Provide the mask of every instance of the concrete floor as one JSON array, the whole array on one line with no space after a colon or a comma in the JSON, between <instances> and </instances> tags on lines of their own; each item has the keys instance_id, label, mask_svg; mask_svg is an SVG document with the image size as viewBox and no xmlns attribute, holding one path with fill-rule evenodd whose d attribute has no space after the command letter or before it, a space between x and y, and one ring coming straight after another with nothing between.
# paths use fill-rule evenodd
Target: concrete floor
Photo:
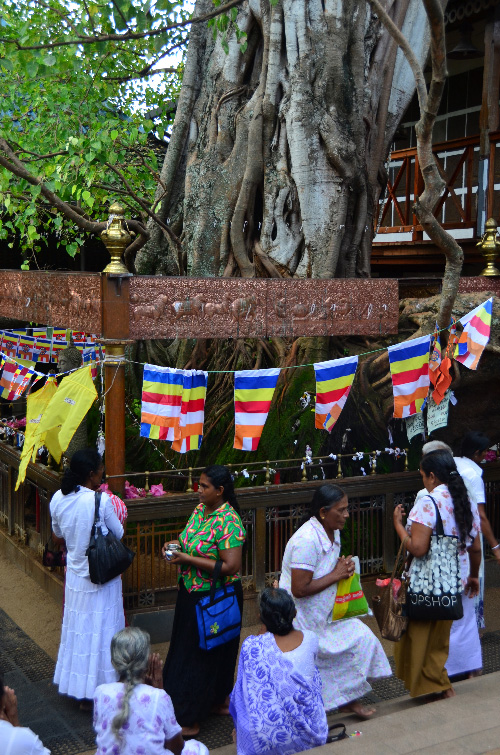
<instances>
[{"instance_id":1,"label":"concrete floor","mask_svg":"<svg viewBox=\"0 0 500 755\"><path fill-rule=\"evenodd\" d=\"M380 704L375 719L359 724L350 716L341 717L348 726L348 732L359 728L364 735L317 749L317 753L342 752L350 747L350 752L377 753L439 753L446 754L491 752L500 747L500 672L457 684L457 698L423 706L418 701L401 698ZM0 592L0 608L53 659L57 658L62 611L62 607L31 579L0 553L0 571L2 575L2 586ZM486 631L500 630L500 567L492 562L487 564L487 593L485 603ZM219 755L236 755L234 745L212 750ZM153 647L164 658L168 649L168 643L162 643ZM245 628L242 639L258 630L256 626ZM382 641L388 656L393 654L392 643ZM369 618L365 621L378 634L374 619ZM95 750L89 750L85 755L94 755ZM366 592L370 593L370 585L366 584Z\"/></svg>"}]
</instances>

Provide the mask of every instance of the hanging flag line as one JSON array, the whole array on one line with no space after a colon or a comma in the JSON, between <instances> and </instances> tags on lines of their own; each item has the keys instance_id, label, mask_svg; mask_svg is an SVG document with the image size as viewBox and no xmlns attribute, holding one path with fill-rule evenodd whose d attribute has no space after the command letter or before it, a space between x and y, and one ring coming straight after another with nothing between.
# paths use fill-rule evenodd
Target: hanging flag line
<instances>
[{"instance_id":1,"label":"hanging flag line","mask_svg":"<svg viewBox=\"0 0 500 755\"><path fill-rule=\"evenodd\" d=\"M150 440L168 440L172 442L172 449L182 453L200 448L203 437L204 414L208 377L208 371L179 369L145 364L143 379L140 435ZM97 396L93 382L92 368L89 364L68 372L57 388L54 373L47 376L32 369L33 362L17 363L15 359L0 352L2 356L0 375L0 396L10 401L17 399L24 393L34 375L48 378L42 391L27 396L27 418L33 410L33 404L55 390L54 399L47 408L29 421L40 424L40 429L33 436L34 445L22 453L26 465L30 454L34 459L38 447L44 443L57 460L67 447L77 426L78 412L70 423L65 416L74 414L63 405L79 406L86 413ZM394 417L405 418L421 413L427 401L430 387L430 367L436 370L444 363L435 331L436 344L431 353L431 334L412 339L387 347L394 397ZM256 451L268 416L281 368L228 371L235 374L234 387L235 434L233 448L244 451ZM348 398L358 365L358 356L315 363L316 391L315 427L331 432ZM492 302L491 297L461 319L464 330L459 339L450 338L450 354L470 369L477 369L479 359L490 337ZM50 431L59 427L66 429L56 439ZM117 364L112 383L107 392L111 390L118 371ZM435 392L439 386L437 378L433 383ZM454 335L455 324L453 320L450 326ZM385 350L378 349L366 354Z\"/></svg>"}]
</instances>

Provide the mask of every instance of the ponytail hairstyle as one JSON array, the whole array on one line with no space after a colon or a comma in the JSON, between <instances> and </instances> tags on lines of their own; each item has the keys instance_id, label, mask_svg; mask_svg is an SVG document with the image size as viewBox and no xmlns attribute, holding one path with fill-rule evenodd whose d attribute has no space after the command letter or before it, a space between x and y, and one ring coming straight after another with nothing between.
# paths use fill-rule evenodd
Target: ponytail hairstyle
<instances>
[{"instance_id":1,"label":"ponytail hairstyle","mask_svg":"<svg viewBox=\"0 0 500 755\"><path fill-rule=\"evenodd\" d=\"M322 508L328 510L341 501L346 495L345 491L335 484L322 484L315 492L309 508L309 513L308 520L314 516L319 522L319 513Z\"/></svg>"},{"instance_id":2,"label":"ponytail hairstyle","mask_svg":"<svg viewBox=\"0 0 500 755\"><path fill-rule=\"evenodd\" d=\"M440 483L446 484L452 498L455 518L458 527L461 547L466 548L466 540L472 530L473 520L471 506L463 479L458 472L454 459L447 451L437 450L423 456L420 465L422 471L428 476L432 472Z\"/></svg>"},{"instance_id":3,"label":"ponytail hairstyle","mask_svg":"<svg viewBox=\"0 0 500 755\"><path fill-rule=\"evenodd\" d=\"M119 741L122 737L120 731L129 718L130 712L130 699L135 687L143 681L148 667L150 652L150 635L137 627L127 627L114 635L111 642L111 663L119 675L121 681L125 683L125 690L120 710L112 721L111 730Z\"/></svg>"},{"instance_id":4,"label":"ponytail hairstyle","mask_svg":"<svg viewBox=\"0 0 500 755\"><path fill-rule=\"evenodd\" d=\"M490 439L484 433L477 431L470 431L463 437L461 450L462 456L473 460L473 455L477 452L481 453L490 447L491 443Z\"/></svg>"},{"instance_id":5,"label":"ponytail hairstyle","mask_svg":"<svg viewBox=\"0 0 500 755\"><path fill-rule=\"evenodd\" d=\"M260 601L260 617L267 630L273 634L281 636L288 635L293 629L293 621L297 612L292 596L286 590L279 588L266 588L262 593Z\"/></svg>"},{"instance_id":6,"label":"ponytail hairstyle","mask_svg":"<svg viewBox=\"0 0 500 755\"><path fill-rule=\"evenodd\" d=\"M223 487L224 491L224 501L229 503L237 513L241 519L242 515L236 496L234 489L234 485L232 477L227 467L220 465L211 465L203 470L202 474L205 474L215 488Z\"/></svg>"},{"instance_id":7,"label":"ponytail hairstyle","mask_svg":"<svg viewBox=\"0 0 500 755\"><path fill-rule=\"evenodd\" d=\"M78 492L80 486L85 485L91 473L97 471L102 465L102 458L98 452L92 448L87 448L76 451L73 455L70 462L69 468L66 468L61 481L61 490L64 495L74 492Z\"/></svg>"}]
</instances>

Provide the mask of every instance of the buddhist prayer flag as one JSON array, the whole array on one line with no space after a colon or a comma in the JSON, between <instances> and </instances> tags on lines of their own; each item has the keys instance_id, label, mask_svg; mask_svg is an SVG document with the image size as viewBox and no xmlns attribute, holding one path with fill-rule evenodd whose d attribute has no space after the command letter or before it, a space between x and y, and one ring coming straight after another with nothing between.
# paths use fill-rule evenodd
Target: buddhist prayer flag
<instances>
[{"instance_id":1,"label":"buddhist prayer flag","mask_svg":"<svg viewBox=\"0 0 500 755\"><path fill-rule=\"evenodd\" d=\"M60 461L61 455L67 448L76 430L97 398L97 393L91 378L90 366L84 366L63 378L57 390L43 414L39 427L39 434L46 434L45 444L56 461ZM51 441L51 431L57 431L53 435L55 442Z\"/></svg>"},{"instance_id":2,"label":"buddhist prayer flag","mask_svg":"<svg viewBox=\"0 0 500 755\"><path fill-rule=\"evenodd\" d=\"M53 328L52 339L54 341L63 341L66 345L68 340L67 334L69 332L65 329L63 329Z\"/></svg>"},{"instance_id":3,"label":"buddhist prayer flag","mask_svg":"<svg viewBox=\"0 0 500 755\"><path fill-rule=\"evenodd\" d=\"M52 342L51 361L58 362L59 358L59 354L68 347L68 343L66 341L58 340L53 339Z\"/></svg>"},{"instance_id":4,"label":"buddhist prayer flag","mask_svg":"<svg viewBox=\"0 0 500 755\"><path fill-rule=\"evenodd\" d=\"M257 449L268 414L280 372L279 368L256 370L235 371L234 399L235 403L235 427L234 448L245 451L252 451Z\"/></svg>"},{"instance_id":5,"label":"buddhist prayer flag","mask_svg":"<svg viewBox=\"0 0 500 755\"><path fill-rule=\"evenodd\" d=\"M407 417L421 411L429 389L429 368L430 334L422 337L388 347L391 374L393 386L394 404L394 417L399 418Z\"/></svg>"},{"instance_id":6,"label":"buddhist prayer flag","mask_svg":"<svg viewBox=\"0 0 500 755\"><path fill-rule=\"evenodd\" d=\"M314 364L316 384L315 428L324 429L331 432L346 402L352 386L358 363L358 356L339 359Z\"/></svg>"},{"instance_id":7,"label":"buddhist prayer flag","mask_svg":"<svg viewBox=\"0 0 500 755\"><path fill-rule=\"evenodd\" d=\"M36 349L38 353L38 357L37 361L44 363L49 363L51 360L51 355L52 343L51 339L36 337Z\"/></svg>"},{"instance_id":8,"label":"buddhist prayer flag","mask_svg":"<svg viewBox=\"0 0 500 755\"><path fill-rule=\"evenodd\" d=\"M440 340L440 335L437 323L431 346L429 362L430 377L430 381L435 387L438 370L442 360L442 352Z\"/></svg>"},{"instance_id":9,"label":"buddhist prayer flag","mask_svg":"<svg viewBox=\"0 0 500 755\"><path fill-rule=\"evenodd\" d=\"M2 340L1 349L4 355L13 358L17 357L17 351L19 340L19 335L13 333L9 331L4 331Z\"/></svg>"},{"instance_id":10,"label":"buddhist prayer flag","mask_svg":"<svg viewBox=\"0 0 500 755\"><path fill-rule=\"evenodd\" d=\"M57 390L57 385L54 378L49 378L45 384L39 391L32 392L28 395L27 404L25 438L22 449L17 480L15 488L17 490L20 484L24 481L28 464L30 460L35 461L38 448L45 444L46 435L40 435L39 431L39 427L43 414L52 398ZM49 442L51 447L57 446L57 432L52 430L52 438ZM59 449L59 457L61 452Z\"/></svg>"},{"instance_id":11,"label":"buddhist prayer flag","mask_svg":"<svg viewBox=\"0 0 500 755\"><path fill-rule=\"evenodd\" d=\"M166 367L159 367L145 363L143 377L141 420L140 436L158 440L175 440L174 431L179 424L182 399L184 370Z\"/></svg>"},{"instance_id":12,"label":"buddhist prayer flag","mask_svg":"<svg viewBox=\"0 0 500 755\"><path fill-rule=\"evenodd\" d=\"M36 339L33 337L25 335L21 335L19 340L18 351L18 355L20 358L36 362L38 356L38 352L36 348Z\"/></svg>"},{"instance_id":13,"label":"buddhist prayer flag","mask_svg":"<svg viewBox=\"0 0 500 755\"><path fill-rule=\"evenodd\" d=\"M454 356L455 360L472 370L476 370L481 356L490 336L492 310L493 298L492 297L460 319L460 323L465 327L458 341Z\"/></svg>"},{"instance_id":14,"label":"buddhist prayer flag","mask_svg":"<svg viewBox=\"0 0 500 755\"><path fill-rule=\"evenodd\" d=\"M47 337L47 329L45 328L33 328L32 331L33 337L38 338L46 339Z\"/></svg>"},{"instance_id":15,"label":"buddhist prayer flag","mask_svg":"<svg viewBox=\"0 0 500 755\"><path fill-rule=\"evenodd\" d=\"M0 377L0 397L9 401L14 401L20 397L27 387L34 373L32 369L28 366L23 366L13 362L3 360L2 370Z\"/></svg>"},{"instance_id":16,"label":"buddhist prayer flag","mask_svg":"<svg viewBox=\"0 0 500 755\"><path fill-rule=\"evenodd\" d=\"M208 372L193 370L185 370L183 377L183 387L181 401L181 407L178 424L174 431L175 439L172 445L172 449L182 453L192 450L198 450L201 445L203 435L204 415L207 386Z\"/></svg>"}]
</instances>

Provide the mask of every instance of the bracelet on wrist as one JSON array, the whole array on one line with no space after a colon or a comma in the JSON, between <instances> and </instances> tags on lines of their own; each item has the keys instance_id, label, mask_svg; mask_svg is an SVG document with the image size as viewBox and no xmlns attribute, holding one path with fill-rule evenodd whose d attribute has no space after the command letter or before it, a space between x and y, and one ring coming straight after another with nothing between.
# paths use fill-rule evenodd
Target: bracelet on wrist
<instances>
[{"instance_id":1,"label":"bracelet on wrist","mask_svg":"<svg viewBox=\"0 0 500 755\"><path fill-rule=\"evenodd\" d=\"M497 543L497 545L492 547L491 549L492 551L496 550L500 548L500 543Z\"/></svg>"}]
</instances>

